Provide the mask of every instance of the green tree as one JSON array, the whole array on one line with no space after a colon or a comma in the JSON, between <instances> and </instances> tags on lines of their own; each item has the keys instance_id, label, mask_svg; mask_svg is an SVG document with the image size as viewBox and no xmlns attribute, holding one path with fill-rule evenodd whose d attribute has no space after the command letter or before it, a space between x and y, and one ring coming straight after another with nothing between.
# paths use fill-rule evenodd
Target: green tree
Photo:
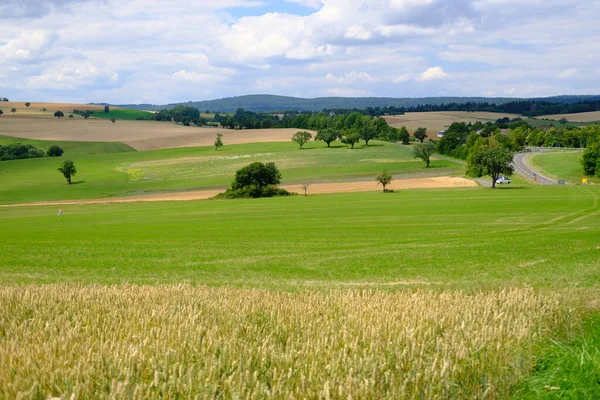
<instances>
[{"instance_id":1,"label":"green tree","mask_svg":"<svg viewBox=\"0 0 600 400\"><path fill-rule=\"evenodd\" d=\"M222 139L223 135L221 133L217 133L217 135L214 144L215 148L215 152L216 151L221 147L224 145L222 141Z\"/></svg>"},{"instance_id":2,"label":"green tree","mask_svg":"<svg viewBox=\"0 0 600 400\"><path fill-rule=\"evenodd\" d=\"M430 156L434 153L435 149L435 144L431 142L427 142L425 143L420 143L414 146L413 150L413 154L414 158L418 158L426 162L426 168L430 168Z\"/></svg>"},{"instance_id":3,"label":"green tree","mask_svg":"<svg viewBox=\"0 0 600 400\"><path fill-rule=\"evenodd\" d=\"M414 132L413 136L417 139L422 143L427 137L427 128L421 127L420 127Z\"/></svg>"},{"instance_id":4,"label":"green tree","mask_svg":"<svg viewBox=\"0 0 600 400\"><path fill-rule=\"evenodd\" d=\"M116 118L114 117L113 118L112 116L111 121L113 124L116 122Z\"/></svg>"},{"instance_id":5,"label":"green tree","mask_svg":"<svg viewBox=\"0 0 600 400\"><path fill-rule=\"evenodd\" d=\"M312 139L312 134L306 131L298 131L300 132L296 132L292 137L291 140L296 143L299 144L301 150L303 147L303 145Z\"/></svg>"},{"instance_id":6,"label":"green tree","mask_svg":"<svg viewBox=\"0 0 600 400\"><path fill-rule=\"evenodd\" d=\"M60 146L56 145L53 145L48 148L47 155L50 157L61 157L64 152L64 151Z\"/></svg>"},{"instance_id":7,"label":"green tree","mask_svg":"<svg viewBox=\"0 0 600 400\"><path fill-rule=\"evenodd\" d=\"M383 188L383 192L387 191L386 190L386 186L392 182L392 177L385 169L381 174L376 177L375 180L376 180L378 185L381 184Z\"/></svg>"},{"instance_id":8,"label":"green tree","mask_svg":"<svg viewBox=\"0 0 600 400\"><path fill-rule=\"evenodd\" d=\"M110 108L107 104L105 107L104 105L104 113L108 113L110 112Z\"/></svg>"},{"instance_id":9,"label":"green tree","mask_svg":"<svg viewBox=\"0 0 600 400\"><path fill-rule=\"evenodd\" d=\"M359 142L361 138L359 133L356 130L353 129L346 131L341 140L344 144L350 145L353 150L355 144Z\"/></svg>"},{"instance_id":10,"label":"green tree","mask_svg":"<svg viewBox=\"0 0 600 400\"><path fill-rule=\"evenodd\" d=\"M324 141L327 145L327 147L330 147L330 144L339 138L340 136L338 132L332 128L326 128L318 131L316 136L315 137L315 141Z\"/></svg>"},{"instance_id":11,"label":"green tree","mask_svg":"<svg viewBox=\"0 0 600 400\"><path fill-rule=\"evenodd\" d=\"M32 104L30 102L26 102L25 105L27 108Z\"/></svg>"},{"instance_id":12,"label":"green tree","mask_svg":"<svg viewBox=\"0 0 600 400\"><path fill-rule=\"evenodd\" d=\"M600 176L600 168L598 168L600 161L600 141L590 144L586 149L584 153L581 161L585 174L589 176L598 175Z\"/></svg>"},{"instance_id":13,"label":"green tree","mask_svg":"<svg viewBox=\"0 0 600 400\"><path fill-rule=\"evenodd\" d=\"M11 107L11 112L14 113L16 113L17 109L13 107L12 109Z\"/></svg>"},{"instance_id":14,"label":"green tree","mask_svg":"<svg viewBox=\"0 0 600 400\"><path fill-rule=\"evenodd\" d=\"M0 115L4 114L3 113L2 109L1 111L0 109Z\"/></svg>"},{"instance_id":15,"label":"green tree","mask_svg":"<svg viewBox=\"0 0 600 400\"><path fill-rule=\"evenodd\" d=\"M401 141L403 144L408 145L410 141L410 135L406 127L404 126L400 126L402 127L398 128L398 141Z\"/></svg>"},{"instance_id":16,"label":"green tree","mask_svg":"<svg viewBox=\"0 0 600 400\"><path fill-rule=\"evenodd\" d=\"M77 172L76 168L73 161L69 160L65 160L60 168L58 168L58 172L59 170L67 180L68 184L72 183L71 179Z\"/></svg>"},{"instance_id":17,"label":"green tree","mask_svg":"<svg viewBox=\"0 0 600 400\"><path fill-rule=\"evenodd\" d=\"M254 185L260 187L264 187L270 185L279 185L281 181L281 173L273 162L266 163L258 162L254 162L236 171L235 179L232 185L232 189L241 189L248 186Z\"/></svg>"},{"instance_id":18,"label":"green tree","mask_svg":"<svg viewBox=\"0 0 600 400\"><path fill-rule=\"evenodd\" d=\"M470 128L464 123L453 122L450 126L440 141L438 146L438 150L440 154L460 155L453 152L461 146L466 143L468 137L470 133Z\"/></svg>"},{"instance_id":19,"label":"green tree","mask_svg":"<svg viewBox=\"0 0 600 400\"><path fill-rule=\"evenodd\" d=\"M370 123L364 127L361 131L360 136L361 139L365 141L365 146L368 146L368 142L373 139L375 139L378 135L377 127L373 124Z\"/></svg>"},{"instance_id":20,"label":"green tree","mask_svg":"<svg viewBox=\"0 0 600 400\"><path fill-rule=\"evenodd\" d=\"M486 175L492 176L492 188L495 188L497 179L502 175L509 176L513 174L514 170L512 163L514 155L510 150L499 145L494 138L486 139L481 138L474 146L471 150L467 160L467 172L472 176L480 177Z\"/></svg>"},{"instance_id":21,"label":"green tree","mask_svg":"<svg viewBox=\"0 0 600 400\"><path fill-rule=\"evenodd\" d=\"M63 117L64 117L64 113L61 111L57 111L54 113L54 117L59 118L59 119Z\"/></svg>"}]
</instances>

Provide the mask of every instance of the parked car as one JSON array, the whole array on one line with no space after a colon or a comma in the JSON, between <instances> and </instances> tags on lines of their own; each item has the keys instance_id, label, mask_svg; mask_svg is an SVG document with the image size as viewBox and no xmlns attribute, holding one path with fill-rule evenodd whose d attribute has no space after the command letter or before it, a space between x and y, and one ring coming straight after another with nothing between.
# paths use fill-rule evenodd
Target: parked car
<instances>
[{"instance_id":1,"label":"parked car","mask_svg":"<svg viewBox=\"0 0 600 400\"><path fill-rule=\"evenodd\" d=\"M509 178L502 176L501 176L496 180L496 184L510 184L511 182Z\"/></svg>"}]
</instances>

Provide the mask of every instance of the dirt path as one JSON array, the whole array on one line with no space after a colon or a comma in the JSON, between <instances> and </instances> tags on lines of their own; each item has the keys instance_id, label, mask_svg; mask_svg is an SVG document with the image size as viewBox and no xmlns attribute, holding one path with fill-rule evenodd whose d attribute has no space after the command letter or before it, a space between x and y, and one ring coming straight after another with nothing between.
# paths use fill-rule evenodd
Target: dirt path
<instances>
[{"instance_id":1,"label":"dirt path","mask_svg":"<svg viewBox=\"0 0 600 400\"><path fill-rule=\"evenodd\" d=\"M202 200L211 198L225 190L204 190L202 191L194 191L165 193L93 199L48 201L5 205L0 205L0 207L12 207L35 206L94 204L122 203L141 202ZM393 190L445 188L474 187L479 186L473 181L468 179L456 177L433 177L431 178L399 179L392 182L386 189ZM373 181L355 182L314 183L309 185L307 193L312 194L376 191L383 189ZM302 185L283 185L282 187L292 192L303 193Z\"/></svg>"}]
</instances>

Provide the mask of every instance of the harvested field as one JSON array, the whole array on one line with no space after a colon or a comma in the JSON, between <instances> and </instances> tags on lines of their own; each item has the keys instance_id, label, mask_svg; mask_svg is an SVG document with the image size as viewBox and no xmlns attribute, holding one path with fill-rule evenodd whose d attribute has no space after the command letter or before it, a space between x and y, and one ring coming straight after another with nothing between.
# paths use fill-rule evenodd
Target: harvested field
<instances>
[{"instance_id":1,"label":"harvested field","mask_svg":"<svg viewBox=\"0 0 600 400\"><path fill-rule=\"evenodd\" d=\"M446 128L454 122L458 122L473 123L477 121L487 122L488 121L494 121L500 118L506 117L513 118L520 117L516 114L507 114L487 112L449 112L419 112L407 113L403 115L391 116L384 117L388 124L395 127L405 126L411 134L419 127L426 127L430 138L434 138L435 133Z\"/></svg>"},{"instance_id":2,"label":"harvested field","mask_svg":"<svg viewBox=\"0 0 600 400\"><path fill-rule=\"evenodd\" d=\"M226 145L259 142L288 142L297 129L228 130L219 128L206 128L186 127L166 122L144 121L119 121L113 125L109 120L93 119L85 120L81 118L59 120L55 118L36 117L21 115L18 112L14 115L3 115L0 119L0 135L21 138L44 140L54 140L96 142L122 142L137 150L151 150L169 148L204 146L212 146L217 133L224 134L223 140Z\"/></svg>"},{"instance_id":3,"label":"harvested field","mask_svg":"<svg viewBox=\"0 0 600 400\"><path fill-rule=\"evenodd\" d=\"M541 120L545 119L558 120L565 118L570 122L600 122L600 111L593 112L580 113L568 114L562 114L548 115L537 117L535 119Z\"/></svg>"},{"instance_id":4,"label":"harvested field","mask_svg":"<svg viewBox=\"0 0 600 400\"><path fill-rule=\"evenodd\" d=\"M56 285L0 287L2 340L0 344L0 398L216 398L508 398L511 387L529 372L534 360L528 349L542 336L549 334L559 320L566 326L572 319L559 294L540 294L531 289L511 289L471 294L460 291L436 291L420 290L389 293L379 291L341 290L328 293L310 292L289 293L250 289L196 287L188 285L146 286L108 286Z\"/></svg>"},{"instance_id":5,"label":"harvested field","mask_svg":"<svg viewBox=\"0 0 600 400\"><path fill-rule=\"evenodd\" d=\"M73 109L88 110L94 111L97 110L103 110L105 106L101 105L82 104L74 103L59 103L37 102L32 102L29 107L24 106L26 101L10 101L8 102L0 102L0 108L6 112L6 108L9 110L14 107L18 110L40 111L44 108L48 109L46 113L51 117L54 112L58 110L62 111L66 114L72 112Z\"/></svg>"},{"instance_id":6,"label":"harvested field","mask_svg":"<svg viewBox=\"0 0 600 400\"><path fill-rule=\"evenodd\" d=\"M221 190L208 190L150 194L109 198L78 200L68 200L37 202L7 205L0 205L0 207L31 206L88 204L122 203L141 202L172 201L184 201L209 199L226 190ZM388 190L425 189L474 187L479 186L473 180L457 177L434 177L430 178L408 179L395 180L385 188ZM359 192L382 190L374 181L361 181L359 182L341 182L319 183L310 184L307 194L315 194ZM303 193L302 185L284 185L280 187L299 194Z\"/></svg>"}]
</instances>

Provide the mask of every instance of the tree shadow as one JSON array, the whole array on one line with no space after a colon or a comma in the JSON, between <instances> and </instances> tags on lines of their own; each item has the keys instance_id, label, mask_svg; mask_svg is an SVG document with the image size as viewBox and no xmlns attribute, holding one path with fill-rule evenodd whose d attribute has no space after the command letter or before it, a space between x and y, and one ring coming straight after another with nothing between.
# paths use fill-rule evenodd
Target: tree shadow
<instances>
[{"instance_id":1,"label":"tree shadow","mask_svg":"<svg viewBox=\"0 0 600 400\"><path fill-rule=\"evenodd\" d=\"M529 190L533 188L530 186L497 186L493 189L504 190L525 190L523 189ZM491 186L490 189L492 189Z\"/></svg>"}]
</instances>

